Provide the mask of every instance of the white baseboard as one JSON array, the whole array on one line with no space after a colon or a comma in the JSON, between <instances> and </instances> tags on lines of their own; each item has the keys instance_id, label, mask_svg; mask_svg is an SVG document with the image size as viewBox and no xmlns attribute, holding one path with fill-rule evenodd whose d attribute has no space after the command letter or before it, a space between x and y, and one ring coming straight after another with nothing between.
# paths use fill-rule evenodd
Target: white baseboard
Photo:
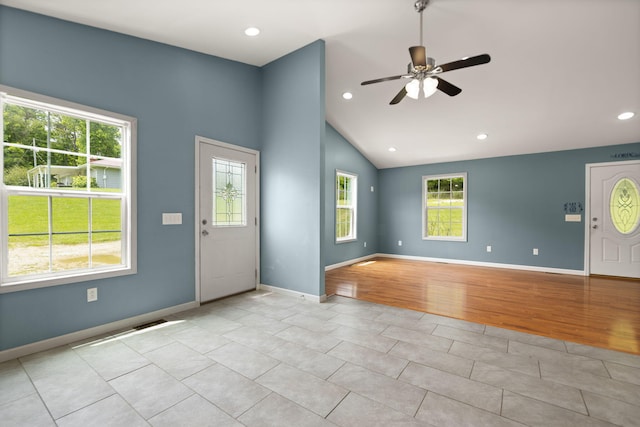
<instances>
[{"instance_id":1,"label":"white baseboard","mask_svg":"<svg viewBox=\"0 0 640 427\"><path fill-rule=\"evenodd\" d=\"M131 327L157 320L160 318L183 311L198 307L200 304L196 302L190 302L121 320L52 338L1 351L0 352L0 363L5 361L14 359L38 352L45 351L50 349L114 331Z\"/></svg>"},{"instance_id":2,"label":"white baseboard","mask_svg":"<svg viewBox=\"0 0 640 427\"><path fill-rule=\"evenodd\" d=\"M257 289L264 290L280 294L291 296L313 302L320 303L326 302L327 298L326 294L319 296L291 290L268 285L263 284L259 284Z\"/></svg>"},{"instance_id":3,"label":"white baseboard","mask_svg":"<svg viewBox=\"0 0 640 427\"><path fill-rule=\"evenodd\" d=\"M375 257L380 256L384 256L380 254L372 254L365 256L361 257L334 264L327 266L325 266L325 271L327 271L339 268L368 260Z\"/></svg>"},{"instance_id":4,"label":"white baseboard","mask_svg":"<svg viewBox=\"0 0 640 427\"><path fill-rule=\"evenodd\" d=\"M475 266L496 268L518 270L540 272L559 274L587 276L586 272L583 270L562 269L549 267L533 266L486 262L465 260L425 257L390 254L383 254L379 253L374 256L381 257L401 259L422 261L444 263Z\"/></svg>"},{"instance_id":5,"label":"white baseboard","mask_svg":"<svg viewBox=\"0 0 640 427\"><path fill-rule=\"evenodd\" d=\"M507 269L561 274L585 276L588 274L583 270L576 270L547 267L520 265L463 260L439 258L416 256L377 253L370 255L354 259L331 265L325 267L325 271L327 271L342 267L351 265L378 257L421 261L453 264L486 267Z\"/></svg>"}]
</instances>

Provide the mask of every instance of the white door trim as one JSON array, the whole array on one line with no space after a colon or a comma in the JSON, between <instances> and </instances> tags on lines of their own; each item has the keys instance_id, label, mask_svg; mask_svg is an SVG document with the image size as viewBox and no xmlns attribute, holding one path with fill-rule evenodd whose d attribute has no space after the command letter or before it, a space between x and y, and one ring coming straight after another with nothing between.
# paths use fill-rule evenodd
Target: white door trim
<instances>
[{"instance_id":1,"label":"white door trim","mask_svg":"<svg viewBox=\"0 0 640 427\"><path fill-rule=\"evenodd\" d=\"M194 226L195 254L195 300L199 303L201 302L200 287L200 223L199 219L200 213L200 148L201 144L206 144L247 153L255 155L256 161L256 184L255 188L256 216L257 220L256 229L256 246L255 251L257 275L256 284L260 284L260 184L260 152L252 149L223 142L197 135L195 136L195 157L194 161L195 167L195 179L194 183L195 195Z\"/></svg>"},{"instance_id":2,"label":"white door trim","mask_svg":"<svg viewBox=\"0 0 640 427\"><path fill-rule=\"evenodd\" d=\"M631 165L636 164L640 165L640 160L629 160L625 161L617 161L611 162L591 163L585 165L586 172L585 179L585 205L584 228L584 271L586 276L589 276L591 271L590 261L591 231L590 233L591 219L591 169L598 167L620 165Z\"/></svg>"}]
</instances>

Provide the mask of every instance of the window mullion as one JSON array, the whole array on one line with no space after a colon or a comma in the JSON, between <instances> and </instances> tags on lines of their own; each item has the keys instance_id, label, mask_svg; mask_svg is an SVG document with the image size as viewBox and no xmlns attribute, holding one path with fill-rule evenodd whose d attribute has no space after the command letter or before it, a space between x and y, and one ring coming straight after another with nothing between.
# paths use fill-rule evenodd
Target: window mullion
<instances>
[{"instance_id":1,"label":"window mullion","mask_svg":"<svg viewBox=\"0 0 640 427\"><path fill-rule=\"evenodd\" d=\"M47 196L48 206L48 231L49 253L49 272L53 272L53 209L52 196Z\"/></svg>"},{"instance_id":2,"label":"window mullion","mask_svg":"<svg viewBox=\"0 0 640 427\"><path fill-rule=\"evenodd\" d=\"M45 178L45 187L50 189L51 185L51 128L51 115L50 111L47 111L47 174Z\"/></svg>"},{"instance_id":3,"label":"window mullion","mask_svg":"<svg viewBox=\"0 0 640 427\"><path fill-rule=\"evenodd\" d=\"M88 260L89 268L93 268L93 258L92 254L93 246L92 241L93 243L92 230L92 221L93 215L92 211L93 207L93 198L88 198L88 255ZM121 228L122 230L122 225Z\"/></svg>"},{"instance_id":4,"label":"window mullion","mask_svg":"<svg viewBox=\"0 0 640 427\"><path fill-rule=\"evenodd\" d=\"M86 143L86 149L85 149L87 157L86 158L86 179L87 191L91 191L90 164L91 163L90 150L90 122L88 119L85 121Z\"/></svg>"}]
</instances>

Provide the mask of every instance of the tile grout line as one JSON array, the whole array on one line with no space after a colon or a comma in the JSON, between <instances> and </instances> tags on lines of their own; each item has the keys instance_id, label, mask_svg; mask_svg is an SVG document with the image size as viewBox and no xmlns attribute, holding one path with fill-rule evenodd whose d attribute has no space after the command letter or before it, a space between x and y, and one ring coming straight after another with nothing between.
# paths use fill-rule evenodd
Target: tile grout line
<instances>
[{"instance_id":1,"label":"tile grout line","mask_svg":"<svg viewBox=\"0 0 640 427\"><path fill-rule=\"evenodd\" d=\"M29 379L30 382L34 390L34 394L37 395L38 398L55 424L57 424L55 418L51 412L51 411L49 407L44 400L39 390L33 380L31 376L27 370L24 366L22 360L21 361L20 358L17 359L20 365L20 367L25 373Z\"/></svg>"},{"instance_id":2,"label":"tile grout line","mask_svg":"<svg viewBox=\"0 0 640 427\"><path fill-rule=\"evenodd\" d=\"M328 412L326 416L322 417L322 418L335 425L336 424L327 419L347 397L352 393L356 393L350 390L346 390L348 391L332 409ZM304 408L306 409L310 411L310 409Z\"/></svg>"},{"instance_id":3,"label":"tile grout line","mask_svg":"<svg viewBox=\"0 0 640 427\"><path fill-rule=\"evenodd\" d=\"M427 397L427 396L430 391L426 389L422 389L426 392L425 393L419 404L416 409L416 410L413 415L413 418L416 419L416 417L420 409L423 405ZM423 388L419 387L417 388L421 388L421 389Z\"/></svg>"}]
</instances>

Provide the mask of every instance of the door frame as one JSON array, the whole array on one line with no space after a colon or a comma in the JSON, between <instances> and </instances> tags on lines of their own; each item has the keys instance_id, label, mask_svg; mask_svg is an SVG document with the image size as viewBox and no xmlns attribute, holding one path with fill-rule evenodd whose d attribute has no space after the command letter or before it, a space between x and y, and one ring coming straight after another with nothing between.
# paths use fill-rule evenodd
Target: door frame
<instances>
[{"instance_id":1,"label":"door frame","mask_svg":"<svg viewBox=\"0 0 640 427\"><path fill-rule=\"evenodd\" d=\"M227 143L197 135L195 137L195 176L194 186L195 192L194 231L195 243L195 301L200 304L201 303L200 282L200 161L200 148L202 144L210 145L242 152L255 155L256 160L255 187L256 219L256 245L255 250L256 270L257 274L256 281L256 288L258 288L260 283L260 178L260 152L252 149Z\"/></svg>"},{"instance_id":2,"label":"door frame","mask_svg":"<svg viewBox=\"0 0 640 427\"><path fill-rule=\"evenodd\" d=\"M589 163L585 165L586 170L585 185L585 199L584 222L584 275L588 277L591 273L590 257L591 237L590 227L591 225L591 172L593 168L620 165L629 165L638 164L640 167L640 160L626 160L624 161L603 162L597 163Z\"/></svg>"}]
</instances>

